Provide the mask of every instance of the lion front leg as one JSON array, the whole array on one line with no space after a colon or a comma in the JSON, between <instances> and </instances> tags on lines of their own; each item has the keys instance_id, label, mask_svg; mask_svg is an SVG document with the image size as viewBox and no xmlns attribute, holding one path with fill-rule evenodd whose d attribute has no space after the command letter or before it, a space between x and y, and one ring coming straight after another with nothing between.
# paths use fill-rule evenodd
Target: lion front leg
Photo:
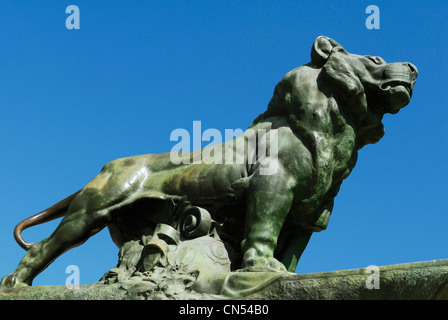
<instances>
[{"instance_id":1,"label":"lion front leg","mask_svg":"<svg viewBox=\"0 0 448 320\"><path fill-rule=\"evenodd\" d=\"M297 230L295 227L291 227L286 230L282 230L279 241L280 250L275 252L277 257L285 266L289 272L295 272L300 258L308 243L312 235L313 231L309 231Z\"/></svg>"},{"instance_id":2,"label":"lion front leg","mask_svg":"<svg viewBox=\"0 0 448 320\"><path fill-rule=\"evenodd\" d=\"M314 232L319 232L326 229L333 208L334 200L332 199L323 202L322 204L312 215L316 220L312 221L307 227L299 227L292 222L284 226L280 235L277 250L275 253L276 257L286 266L289 272L295 272L300 258L306 247L311 237Z\"/></svg>"},{"instance_id":3,"label":"lion front leg","mask_svg":"<svg viewBox=\"0 0 448 320\"><path fill-rule=\"evenodd\" d=\"M277 174L274 176L259 176L253 180L249 192L247 199L247 204L245 228L245 235L241 245L243 254L242 268L257 271L287 271L285 266L281 262L274 258L274 252L276 248L279 235L285 220L290 210L294 195L283 174Z\"/></svg>"}]
</instances>

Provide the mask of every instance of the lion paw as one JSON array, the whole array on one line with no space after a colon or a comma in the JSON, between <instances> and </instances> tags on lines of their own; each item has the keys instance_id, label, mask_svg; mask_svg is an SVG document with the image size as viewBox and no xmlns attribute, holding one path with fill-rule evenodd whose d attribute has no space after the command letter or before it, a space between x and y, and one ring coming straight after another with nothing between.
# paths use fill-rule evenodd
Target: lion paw
<instances>
[{"instance_id":1,"label":"lion paw","mask_svg":"<svg viewBox=\"0 0 448 320\"><path fill-rule=\"evenodd\" d=\"M3 277L1 280L0 285L0 289L7 288L13 288L28 287L29 285L23 282L20 282L17 278L15 273L12 273L8 275Z\"/></svg>"},{"instance_id":2,"label":"lion paw","mask_svg":"<svg viewBox=\"0 0 448 320\"><path fill-rule=\"evenodd\" d=\"M264 257L256 256L253 251L248 250L244 256L242 265L243 269L242 271L255 272L287 272L286 267L279 261L273 257Z\"/></svg>"}]
</instances>

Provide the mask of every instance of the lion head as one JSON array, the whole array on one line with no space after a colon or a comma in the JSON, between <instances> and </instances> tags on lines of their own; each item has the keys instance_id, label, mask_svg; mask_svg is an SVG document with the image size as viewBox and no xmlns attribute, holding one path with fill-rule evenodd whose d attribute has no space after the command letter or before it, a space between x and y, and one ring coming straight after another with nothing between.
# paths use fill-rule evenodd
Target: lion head
<instances>
[{"instance_id":1,"label":"lion head","mask_svg":"<svg viewBox=\"0 0 448 320\"><path fill-rule=\"evenodd\" d=\"M418 74L417 68L412 63L386 63L382 58L368 55L364 56L349 53L342 46L332 39L321 35L314 41L311 51L311 62L287 73L277 85L267 111L258 117L255 122L266 118L283 114L293 119L302 119L306 116L306 112L315 112L325 104L328 112L333 100L337 105L339 110L347 122L354 127L357 133L357 148L361 149L364 145L378 142L384 134L384 128L381 121L385 113L395 114L410 102L414 85ZM325 121L318 124L325 127ZM308 120L306 126L313 121Z\"/></svg>"}]
</instances>

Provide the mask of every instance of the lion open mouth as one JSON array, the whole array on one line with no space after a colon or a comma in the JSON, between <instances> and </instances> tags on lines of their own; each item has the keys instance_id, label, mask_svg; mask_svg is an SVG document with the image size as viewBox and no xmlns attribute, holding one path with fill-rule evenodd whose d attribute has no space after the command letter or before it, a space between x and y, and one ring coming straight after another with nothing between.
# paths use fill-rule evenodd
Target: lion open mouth
<instances>
[{"instance_id":1,"label":"lion open mouth","mask_svg":"<svg viewBox=\"0 0 448 320\"><path fill-rule=\"evenodd\" d=\"M412 86L410 82L398 80L394 80L392 81L386 82L381 85L381 89L388 91L392 89L393 88L402 87L406 90L409 97L409 99L412 95Z\"/></svg>"}]
</instances>

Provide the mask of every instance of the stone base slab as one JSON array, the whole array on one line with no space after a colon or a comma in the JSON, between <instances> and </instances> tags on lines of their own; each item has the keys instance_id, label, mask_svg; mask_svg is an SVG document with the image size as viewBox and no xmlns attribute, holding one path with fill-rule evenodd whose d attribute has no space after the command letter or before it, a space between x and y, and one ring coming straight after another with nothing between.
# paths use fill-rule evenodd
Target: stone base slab
<instances>
[{"instance_id":1,"label":"stone base slab","mask_svg":"<svg viewBox=\"0 0 448 320\"><path fill-rule=\"evenodd\" d=\"M441 300L448 300L448 259L444 259L376 267L305 274L291 274L279 275L265 286L251 291L249 290L238 296L231 296L230 299L273 300ZM114 300L139 299L139 295L131 294L119 286L113 285L90 284L92 285L82 285L77 288L70 289L64 286L38 286L21 288L5 289L0 289L0 300ZM210 300L229 299L228 295L215 296L204 294L199 294L191 292L191 299ZM154 295L154 299L160 298L160 295ZM238 276L233 280L238 282Z\"/></svg>"}]
</instances>

